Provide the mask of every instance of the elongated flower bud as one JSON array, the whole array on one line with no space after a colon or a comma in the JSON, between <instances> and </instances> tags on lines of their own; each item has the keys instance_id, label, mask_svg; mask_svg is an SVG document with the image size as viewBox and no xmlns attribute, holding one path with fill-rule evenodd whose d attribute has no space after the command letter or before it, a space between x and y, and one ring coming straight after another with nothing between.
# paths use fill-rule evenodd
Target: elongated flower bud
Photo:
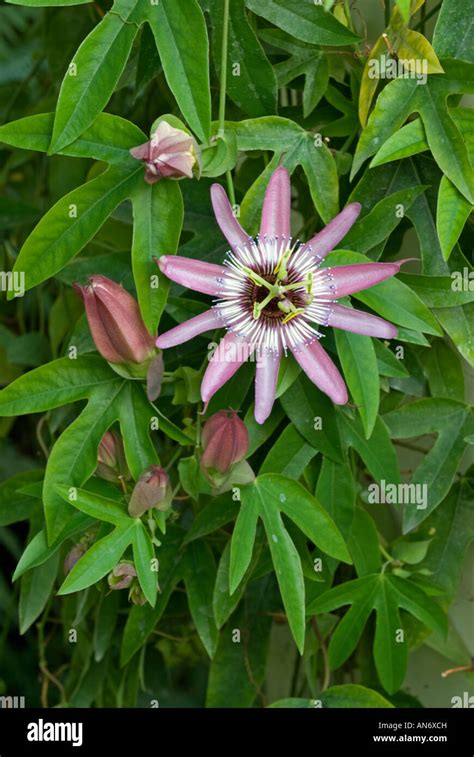
<instances>
[{"instance_id":1,"label":"elongated flower bud","mask_svg":"<svg viewBox=\"0 0 474 757\"><path fill-rule=\"evenodd\" d=\"M78 543L80 544L75 544L67 554L65 558L63 566L64 574L67 575L84 554L87 550L87 545Z\"/></svg>"},{"instance_id":2,"label":"elongated flower bud","mask_svg":"<svg viewBox=\"0 0 474 757\"><path fill-rule=\"evenodd\" d=\"M222 474L227 473L234 464L242 460L247 453L249 445L249 438L247 428L234 410L221 410L209 418L204 425L202 433L202 444L204 452L201 458L201 466L204 470L213 469Z\"/></svg>"},{"instance_id":3,"label":"elongated flower bud","mask_svg":"<svg viewBox=\"0 0 474 757\"><path fill-rule=\"evenodd\" d=\"M108 576L108 583L111 590L119 590L129 588L137 574L134 566L131 562L125 561L121 561L116 565Z\"/></svg>"},{"instance_id":4,"label":"elongated flower bud","mask_svg":"<svg viewBox=\"0 0 474 757\"><path fill-rule=\"evenodd\" d=\"M137 302L122 286L101 275L92 275L87 286L73 285L82 297L85 305L86 314L93 339L97 349L106 360L113 364L122 364L141 365L150 360L155 354L153 338L147 331L140 314Z\"/></svg>"},{"instance_id":5,"label":"elongated flower bud","mask_svg":"<svg viewBox=\"0 0 474 757\"><path fill-rule=\"evenodd\" d=\"M128 508L129 514L134 517L139 517L148 509L155 508L161 511L167 511L171 506L171 489L168 476L164 469L156 465L151 465L141 475L136 484L131 496Z\"/></svg>"},{"instance_id":6,"label":"elongated flower bud","mask_svg":"<svg viewBox=\"0 0 474 757\"><path fill-rule=\"evenodd\" d=\"M126 464L123 444L121 436L116 431L107 431L104 435L100 443L98 453L98 463L96 471L97 475L104 479L115 483L120 476L127 480L131 477Z\"/></svg>"},{"instance_id":7,"label":"elongated flower bud","mask_svg":"<svg viewBox=\"0 0 474 757\"><path fill-rule=\"evenodd\" d=\"M147 183L152 184L163 178L193 178L193 171L198 163L198 149L194 138L183 130L175 128L165 121L161 121L156 130L149 141L130 150L131 155L135 158L144 162L146 166L145 179Z\"/></svg>"}]
</instances>

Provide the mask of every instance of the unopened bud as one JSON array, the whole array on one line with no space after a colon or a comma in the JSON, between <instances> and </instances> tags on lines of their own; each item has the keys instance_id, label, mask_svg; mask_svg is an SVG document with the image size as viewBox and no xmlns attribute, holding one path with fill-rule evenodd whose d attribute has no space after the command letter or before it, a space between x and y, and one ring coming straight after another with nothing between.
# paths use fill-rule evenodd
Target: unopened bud
<instances>
[{"instance_id":1,"label":"unopened bud","mask_svg":"<svg viewBox=\"0 0 474 757\"><path fill-rule=\"evenodd\" d=\"M173 127L163 119L159 124L156 130L149 141L130 150L131 155L138 160L144 162L146 166L145 179L147 183L152 184L164 178L193 178L193 171L199 165L198 154L198 147L193 137L185 131Z\"/></svg>"},{"instance_id":2,"label":"unopened bud","mask_svg":"<svg viewBox=\"0 0 474 757\"><path fill-rule=\"evenodd\" d=\"M134 517L139 517L148 509L155 508L161 511L167 511L171 506L171 489L168 475L164 469L156 465L151 465L142 474L138 480L133 490L128 507L129 514Z\"/></svg>"},{"instance_id":3,"label":"unopened bud","mask_svg":"<svg viewBox=\"0 0 474 757\"><path fill-rule=\"evenodd\" d=\"M73 285L84 300L87 319L95 345L100 354L117 370L117 366L124 366L120 372L128 377L137 378L145 378L151 360L155 357L154 340L147 330L142 320L137 302L122 286L101 275L92 275L87 286Z\"/></svg>"},{"instance_id":4,"label":"unopened bud","mask_svg":"<svg viewBox=\"0 0 474 757\"><path fill-rule=\"evenodd\" d=\"M104 479L115 483L120 476L126 481L131 477L126 464L123 444L121 436L116 431L107 431L104 435L100 443L98 453L98 463L96 471L97 475Z\"/></svg>"},{"instance_id":5,"label":"unopened bud","mask_svg":"<svg viewBox=\"0 0 474 757\"><path fill-rule=\"evenodd\" d=\"M215 470L222 474L227 473L234 464L242 460L247 453L249 445L249 438L247 428L234 410L221 410L209 418L204 425L202 432L202 440L203 452L200 463L201 467L204 471Z\"/></svg>"},{"instance_id":6,"label":"unopened bud","mask_svg":"<svg viewBox=\"0 0 474 757\"><path fill-rule=\"evenodd\" d=\"M67 554L65 558L63 566L64 574L68 574L79 560L83 556L87 550L87 546L83 544L75 544Z\"/></svg>"},{"instance_id":7,"label":"unopened bud","mask_svg":"<svg viewBox=\"0 0 474 757\"><path fill-rule=\"evenodd\" d=\"M131 562L125 561L121 561L116 565L108 576L108 582L110 589L115 590L128 589L137 574L134 566Z\"/></svg>"}]
</instances>

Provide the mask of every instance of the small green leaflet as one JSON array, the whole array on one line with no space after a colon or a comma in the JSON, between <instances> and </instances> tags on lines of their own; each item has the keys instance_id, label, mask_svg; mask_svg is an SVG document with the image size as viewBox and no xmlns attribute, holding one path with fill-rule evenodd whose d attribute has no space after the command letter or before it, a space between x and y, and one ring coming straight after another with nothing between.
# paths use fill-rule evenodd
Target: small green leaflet
<instances>
[{"instance_id":1,"label":"small green leaflet","mask_svg":"<svg viewBox=\"0 0 474 757\"><path fill-rule=\"evenodd\" d=\"M341 666L353 652L358 643L370 615L375 611L377 616L374 641L374 656L376 668L382 685L388 693L393 693L399 689L403 682L407 666L408 645L399 612L399 608L406 610L427 626L445 636L447 629L447 620L440 607L419 588L408 580L386 573L376 573L334 587L323 594L308 606L307 611L308 615L330 612L350 603L351 607L339 623L331 638L328 651L331 668L335 669Z\"/></svg>"},{"instance_id":2,"label":"small green leaflet","mask_svg":"<svg viewBox=\"0 0 474 757\"><path fill-rule=\"evenodd\" d=\"M282 514L290 518L313 543L326 553L345 562L350 562L350 557L342 535L332 519L315 498L300 484L282 476L269 473L258 477L252 485L241 487L241 506L232 537L229 576L230 594L235 592L248 568L252 557L258 518L263 521L274 566L288 620L298 648L303 651L305 631L305 619L304 614L305 592L302 567L298 552L282 520Z\"/></svg>"}]
</instances>

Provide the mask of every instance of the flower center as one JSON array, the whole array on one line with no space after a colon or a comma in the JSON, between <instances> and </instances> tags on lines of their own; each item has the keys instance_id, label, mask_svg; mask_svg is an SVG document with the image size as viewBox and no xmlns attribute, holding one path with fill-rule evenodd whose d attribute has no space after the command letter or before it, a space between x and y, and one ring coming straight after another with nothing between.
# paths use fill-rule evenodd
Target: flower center
<instances>
[{"instance_id":1,"label":"flower center","mask_svg":"<svg viewBox=\"0 0 474 757\"><path fill-rule=\"evenodd\" d=\"M287 250L279 261L272 274L261 275L249 267L244 267L243 271L253 283L251 298L253 317L256 321L262 317L280 320L284 324L304 312L306 307L313 302L313 277L311 272L307 274L304 281L289 282L287 263L292 250Z\"/></svg>"}]
</instances>

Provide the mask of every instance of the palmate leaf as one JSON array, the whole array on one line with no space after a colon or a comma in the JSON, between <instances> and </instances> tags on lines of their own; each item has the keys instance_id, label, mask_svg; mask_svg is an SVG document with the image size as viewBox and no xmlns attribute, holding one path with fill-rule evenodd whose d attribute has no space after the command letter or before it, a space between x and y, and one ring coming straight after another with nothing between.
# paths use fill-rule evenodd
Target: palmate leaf
<instances>
[{"instance_id":1,"label":"palmate leaf","mask_svg":"<svg viewBox=\"0 0 474 757\"><path fill-rule=\"evenodd\" d=\"M371 613L376 612L376 624L374 642L374 656L376 668L382 685L388 693L395 693L402 684L405 676L407 661L408 645L398 608L404 609L430 628L444 635L447 629L447 620L440 607L417 586L408 580L386 573L378 573L365 576L332 588L313 601L307 608L308 615L330 612L348 604L352 606L339 623L332 635L328 650L331 668L336 669L346 661L357 645Z\"/></svg>"},{"instance_id":2,"label":"palmate leaf","mask_svg":"<svg viewBox=\"0 0 474 757\"><path fill-rule=\"evenodd\" d=\"M262 520L289 624L298 647L302 653L304 644L305 626L304 611L305 591L301 561L297 550L282 520L282 514L290 518L307 537L323 551L336 558L350 563L350 557L342 535L331 518L320 504L304 487L288 478L272 473L260 475L253 484L241 488L241 508L232 534L229 574L230 594L235 592L248 568L252 557L258 518Z\"/></svg>"},{"instance_id":3,"label":"palmate leaf","mask_svg":"<svg viewBox=\"0 0 474 757\"><path fill-rule=\"evenodd\" d=\"M116 375L102 359L94 356L83 356L73 360L63 358L31 371L18 379L0 393L0 412L4 417L28 413L41 412L75 401L87 399L89 403L71 425L67 427L54 446L47 463L43 491L44 505L50 543L56 539L64 528L71 513L66 503L57 493L56 485L63 484L69 487L80 487L93 473L97 464L97 452L102 436L115 421L119 421L124 440L127 462L133 475L136 479L147 465L157 462L157 455L150 438L150 419L155 413L145 398L142 386L137 382L129 382ZM160 424L161 430L166 434L166 424Z\"/></svg>"},{"instance_id":4,"label":"palmate leaf","mask_svg":"<svg viewBox=\"0 0 474 757\"><path fill-rule=\"evenodd\" d=\"M432 448L426 455L413 474L411 483L426 487L427 495L427 508L419 508L415 503L405 507L403 523L404 533L408 532L425 520L428 516L440 503L449 491L466 445L465 438L474 432L474 420L472 409L463 403L447 399L427 398L416 401L384 415L384 420L389 428L392 438L409 438L422 435L436 433L438 437Z\"/></svg>"},{"instance_id":5,"label":"palmate leaf","mask_svg":"<svg viewBox=\"0 0 474 757\"><path fill-rule=\"evenodd\" d=\"M154 548L149 535L141 520L129 516L124 507L115 501L87 491L58 485L55 490L61 497L83 513L102 522L112 523L115 527L113 531L95 543L80 559L68 574L60 589L58 594L66 594L79 591L97 582L113 569L127 548L132 544L134 562L139 583L147 600L151 606L155 605L157 593L157 573L153 570Z\"/></svg>"},{"instance_id":6,"label":"palmate leaf","mask_svg":"<svg viewBox=\"0 0 474 757\"><path fill-rule=\"evenodd\" d=\"M243 151L268 150L274 152L274 157L247 192L241 204L240 220L245 229L250 233L258 231L258 219L263 201L263 197L271 172L276 168L279 161L292 173L299 164L306 175L312 200L323 221L327 223L338 211L338 180L336 164L332 154L323 142L316 141L315 137L290 120L274 116L237 122L226 122L226 128L235 132L237 139L238 149Z\"/></svg>"},{"instance_id":7,"label":"palmate leaf","mask_svg":"<svg viewBox=\"0 0 474 757\"><path fill-rule=\"evenodd\" d=\"M327 58L317 46L296 40L288 34L279 29L264 29L259 31L259 35L262 40L274 48L288 52L291 56L286 60L276 64L274 68L279 87L285 86L298 77L305 76L303 91L303 115L306 119L312 112L325 93L329 82L329 68Z\"/></svg>"},{"instance_id":8,"label":"palmate leaf","mask_svg":"<svg viewBox=\"0 0 474 757\"><path fill-rule=\"evenodd\" d=\"M439 167L469 202L474 202L473 173L465 143L458 128L449 114L446 101L449 96L455 94L468 94L474 92L474 65L446 59L441 62L446 73L429 77L426 86L418 86L416 79L400 78L390 82L380 94L375 107L360 138L354 158L351 176L355 175L365 160L375 154L381 145L401 127L412 113L419 113L423 122L429 147Z\"/></svg>"}]
</instances>

